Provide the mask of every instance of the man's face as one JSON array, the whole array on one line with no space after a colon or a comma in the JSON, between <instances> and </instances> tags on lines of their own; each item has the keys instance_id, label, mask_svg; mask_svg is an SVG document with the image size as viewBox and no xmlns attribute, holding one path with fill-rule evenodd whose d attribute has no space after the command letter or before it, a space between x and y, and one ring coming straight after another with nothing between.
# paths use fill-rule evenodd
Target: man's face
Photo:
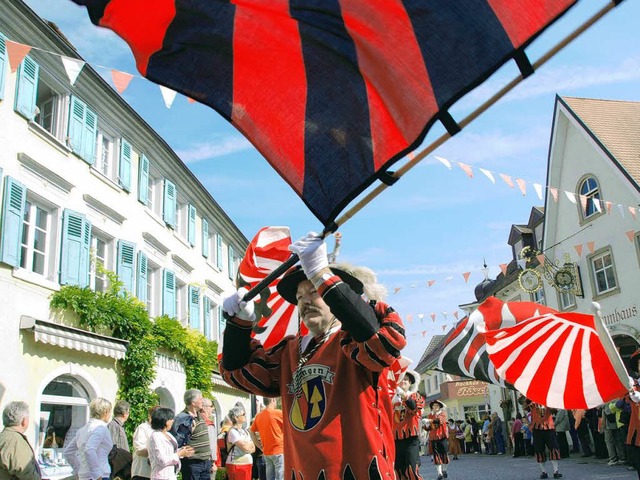
<instances>
[{"instance_id":1,"label":"man's face","mask_svg":"<svg viewBox=\"0 0 640 480\"><path fill-rule=\"evenodd\" d=\"M407 391L408 391L411 385L411 383L409 379L406 376L401 380L400 385L401 389L406 392Z\"/></svg>"},{"instance_id":2,"label":"man's face","mask_svg":"<svg viewBox=\"0 0 640 480\"><path fill-rule=\"evenodd\" d=\"M314 336L320 335L326 332L334 317L329 308L318 293L313 285L309 280L305 280L298 285L296 297L298 301L298 308L300 316L304 324Z\"/></svg>"},{"instance_id":3,"label":"man's face","mask_svg":"<svg viewBox=\"0 0 640 480\"><path fill-rule=\"evenodd\" d=\"M192 404L193 406L197 411L202 409L204 399L203 396L200 395L193 400Z\"/></svg>"}]
</instances>

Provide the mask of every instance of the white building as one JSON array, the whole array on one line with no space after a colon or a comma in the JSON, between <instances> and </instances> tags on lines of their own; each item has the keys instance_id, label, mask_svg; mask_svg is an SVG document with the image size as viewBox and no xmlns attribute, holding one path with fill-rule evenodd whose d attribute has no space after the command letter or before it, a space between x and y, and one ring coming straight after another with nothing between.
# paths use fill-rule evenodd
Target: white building
<instances>
[{"instance_id":1,"label":"white building","mask_svg":"<svg viewBox=\"0 0 640 480\"><path fill-rule=\"evenodd\" d=\"M557 202L551 193L547 193L544 237L545 255L562 266L567 258L578 267L571 275L559 275L549 278L556 284L568 284L566 289L560 288L552 295L547 295L547 305L560 310L590 313L593 300L600 304L603 319L624 359L637 349L640 341L640 319L637 287L640 282L640 227L637 210L640 203L640 103L636 102L557 97L552 128L547 184L560 190ZM575 196L574 204L563 191Z\"/></svg>"},{"instance_id":2,"label":"white building","mask_svg":"<svg viewBox=\"0 0 640 480\"><path fill-rule=\"evenodd\" d=\"M50 296L64 285L78 285L104 291L106 279L96 268L96 260L118 274L128 290L145 303L151 317L166 314L199 331L212 340L219 340L224 323L220 306L222 291L232 286L241 253L247 248L247 239L161 137L87 64L71 87L59 55L79 59L75 50L53 26L45 22L19 0L4 0L0 5L0 174L1 178L0 285L0 343L3 359L0 369L0 409L11 400L25 400L30 406L33 420L45 413L59 437L88 419L87 403L98 395L114 401L117 391L116 360L125 356L128 342L78 329L49 309ZM186 376L179 360L163 353L157 355L157 375L153 385L164 405L181 409ZM250 409L249 396L228 387L216 376L216 410L224 413L239 399ZM5 39L34 46L15 73L10 72ZM28 437L36 445L37 420Z\"/></svg>"}]
</instances>

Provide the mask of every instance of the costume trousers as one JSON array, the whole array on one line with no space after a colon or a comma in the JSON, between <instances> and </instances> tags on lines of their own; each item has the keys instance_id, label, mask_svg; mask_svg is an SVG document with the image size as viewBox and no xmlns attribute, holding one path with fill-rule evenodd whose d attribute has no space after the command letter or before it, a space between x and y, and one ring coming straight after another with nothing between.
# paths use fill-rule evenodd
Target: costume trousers
<instances>
[{"instance_id":1,"label":"costume trousers","mask_svg":"<svg viewBox=\"0 0 640 480\"><path fill-rule=\"evenodd\" d=\"M558 446L556 433L554 429L547 430L537 429L533 429L533 439L534 451L537 463L543 463L547 461L545 446L549 451L549 459L554 460L560 460L560 454Z\"/></svg>"},{"instance_id":2,"label":"costume trousers","mask_svg":"<svg viewBox=\"0 0 640 480\"><path fill-rule=\"evenodd\" d=\"M431 444L433 455L434 465L449 464L449 460L447 452L446 444L444 438L439 440L433 440L430 442Z\"/></svg>"},{"instance_id":3,"label":"costume trousers","mask_svg":"<svg viewBox=\"0 0 640 480\"><path fill-rule=\"evenodd\" d=\"M418 436L412 436L405 439L399 439L395 440L396 455L395 464L396 475L398 479L408 479L412 480L417 479L422 480L419 471L420 465L421 463L419 454L420 442Z\"/></svg>"}]
</instances>

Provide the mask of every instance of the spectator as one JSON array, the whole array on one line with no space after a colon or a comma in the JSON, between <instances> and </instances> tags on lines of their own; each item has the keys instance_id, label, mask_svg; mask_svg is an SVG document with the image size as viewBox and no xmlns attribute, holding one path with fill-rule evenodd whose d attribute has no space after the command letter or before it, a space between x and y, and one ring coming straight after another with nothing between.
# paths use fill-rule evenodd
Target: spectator
<instances>
[{"instance_id":1,"label":"spectator","mask_svg":"<svg viewBox=\"0 0 640 480\"><path fill-rule=\"evenodd\" d=\"M172 409L161 407L152 412L150 424L152 431L149 438L148 451L150 466L150 474L151 480L176 480L177 476L176 473L180 467L180 459L185 457L194 453L193 447L186 445L179 448L176 440L169 432L174 420L174 413Z\"/></svg>"},{"instance_id":2,"label":"spectator","mask_svg":"<svg viewBox=\"0 0 640 480\"><path fill-rule=\"evenodd\" d=\"M211 472L213 475L217 471L218 465L218 456L217 435L216 426L214 420L214 408L212 400L208 398L203 398L203 405L200 412L207 426L212 463Z\"/></svg>"},{"instance_id":3,"label":"spectator","mask_svg":"<svg viewBox=\"0 0 640 480\"><path fill-rule=\"evenodd\" d=\"M217 467L223 467L226 465L226 461L228 454L227 442L227 438L228 432L232 425L232 423L229 417L225 416L220 423L220 432L217 437L218 453Z\"/></svg>"},{"instance_id":4,"label":"spectator","mask_svg":"<svg viewBox=\"0 0 640 480\"><path fill-rule=\"evenodd\" d=\"M182 480L210 480L212 467L211 447L209 441L209 434L207 425L201 413L204 399L201 391L197 389L188 389L184 395L185 409L176 416L171 428L171 433L175 438L179 448L187 445L193 448L193 453L185 456L181 463Z\"/></svg>"},{"instance_id":5,"label":"spectator","mask_svg":"<svg viewBox=\"0 0 640 480\"><path fill-rule=\"evenodd\" d=\"M485 453L489 455L493 455L492 442L492 437L490 429L490 418L487 413L483 418L482 432L483 442L485 446Z\"/></svg>"},{"instance_id":6,"label":"spectator","mask_svg":"<svg viewBox=\"0 0 640 480\"><path fill-rule=\"evenodd\" d=\"M272 398L264 397L264 403L265 407L256 417L250 429L250 434L255 445L262 450L264 457L266 469L266 476L267 480L283 480L284 476L283 433L283 417L282 410L278 409L276 398ZM259 432L259 436L254 435Z\"/></svg>"},{"instance_id":7,"label":"spectator","mask_svg":"<svg viewBox=\"0 0 640 480\"><path fill-rule=\"evenodd\" d=\"M513 457L525 456L526 454L524 442L524 437L522 429L523 427L522 419L522 415L518 412L513 422L511 430L511 436L514 447Z\"/></svg>"},{"instance_id":8,"label":"spectator","mask_svg":"<svg viewBox=\"0 0 640 480\"><path fill-rule=\"evenodd\" d=\"M227 436L228 454L226 463L227 473L229 480L251 480L252 468L253 460L251 455L255 450L255 446L247 430L242 427L246 420L246 414L243 408L235 407L229 411L228 415L232 424Z\"/></svg>"},{"instance_id":9,"label":"spectator","mask_svg":"<svg viewBox=\"0 0 640 480\"><path fill-rule=\"evenodd\" d=\"M533 436L528 418L523 417L522 421L523 423L522 428L524 445L525 449L525 453L527 457L534 455L532 442Z\"/></svg>"},{"instance_id":10,"label":"spectator","mask_svg":"<svg viewBox=\"0 0 640 480\"><path fill-rule=\"evenodd\" d=\"M0 435L0 480L41 480L40 471L32 448L24 434L28 429L30 417L28 405L24 402L16 401L7 404L3 411L3 422L4 428Z\"/></svg>"},{"instance_id":11,"label":"spectator","mask_svg":"<svg viewBox=\"0 0 640 480\"><path fill-rule=\"evenodd\" d=\"M465 453L476 453L474 448L473 433L473 427L469 420L464 426L464 441L465 447L464 449Z\"/></svg>"},{"instance_id":12,"label":"spectator","mask_svg":"<svg viewBox=\"0 0 640 480\"><path fill-rule=\"evenodd\" d=\"M578 433L576 427L576 420L574 416L573 410L568 410L569 424L569 434L571 438L572 446L570 453L580 453L580 443Z\"/></svg>"},{"instance_id":13,"label":"spectator","mask_svg":"<svg viewBox=\"0 0 640 480\"><path fill-rule=\"evenodd\" d=\"M151 417L154 411L161 407L155 406L149 409L148 414L148 421L141 424L137 427L133 435L133 454L131 472L132 480L149 480L151 474L151 470L148 452L148 444L153 429L151 425Z\"/></svg>"},{"instance_id":14,"label":"spectator","mask_svg":"<svg viewBox=\"0 0 640 480\"><path fill-rule=\"evenodd\" d=\"M124 400L118 400L115 404L113 411L113 419L108 424L108 428L112 438L113 444L120 448L129 452L130 450L126 433L123 426L129 417L130 411L130 404Z\"/></svg>"},{"instance_id":15,"label":"spectator","mask_svg":"<svg viewBox=\"0 0 640 480\"><path fill-rule=\"evenodd\" d=\"M505 449L505 444L503 430L503 423L502 419L498 416L497 412L493 412L491 416L491 422L494 440L496 445L497 455L504 455L506 450Z\"/></svg>"},{"instance_id":16,"label":"spectator","mask_svg":"<svg viewBox=\"0 0 640 480\"><path fill-rule=\"evenodd\" d=\"M557 413L555 417L555 425L561 459L567 458L570 456L569 451L569 447L567 437L567 432L570 428L569 417L567 410L561 409Z\"/></svg>"},{"instance_id":17,"label":"spectator","mask_svg":"<svg viewBox=\"0 0 640 480\"><path fill-rule=\"evenodd\" d=\"M619 415L616 414L615 402L607 403L602 407L602 423L604 431L604 438L609 456L609 460L608 465L611 466L626 462L626 454L624 448L624 443L625 439L622 436L622 430L619 429L618 422Z\"/></svg>"},{"instance_id":18,"label":"spectator","mask_svg":"<svg viewBox=\"0 0 640 480\"><path fill-rule=\"evenodd\" d=\"M90 416L89 422L80 429L72 440L65 445L64 452L64 457L73 468L74 474L78 480L109 480L111 473L108 456L114 444L107 424L111 418L112 405L108 400L98 397L90 402L89 406Z\"/></svg>"},{"instance_id":19,"label":"spectator","mask_svg":"<svg viewBox=\"0 0 640 480\"><path fill-rule=\"evenodd\" d=\"M461 443L458 434L461 433L460 429L453 419L448 419L447 423L448 433L448 452L451 456L453 460L459 460L458 455L462 454L461 447Z\"/></svg>"},{"instance_id":20,"label":"spectator","mask_svg":"<svg viewBox=\"0 0 640 480\"><path fill-rule=\"evenodd\" d=\"M588 424L588 421L584 419L585 417L586 410L582 409L572 410L575 421L575 427L579 438L579 442L582 447L583 451L582 457L589 457L593 455L593 453L591 449L590 432Z\"/></svg>"}]
</instances>

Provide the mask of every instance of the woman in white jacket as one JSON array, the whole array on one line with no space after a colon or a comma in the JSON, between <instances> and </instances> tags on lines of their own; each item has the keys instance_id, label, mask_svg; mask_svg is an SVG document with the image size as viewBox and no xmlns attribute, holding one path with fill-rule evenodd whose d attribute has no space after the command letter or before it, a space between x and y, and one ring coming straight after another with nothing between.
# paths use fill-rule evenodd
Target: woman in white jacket
<instances>
[{"instance_id":1,"label":"woman in white jacket","mask_svg":"<svg viewBox=\"0 0 640 480\"><path fill-rule=\"evenodd\" d=\"M173 423L174 415L173 409L162 407L154 411L151 416L151 426L153 429L149 441L148 452L151 469L151 480L176 480L177 476L176 473L180 468L180 458L191 455L195 452L192 447L186 446L179 448L175 439L169 432Z\"/></svg>"},{"instance_id":2,"label":"woman in white jacket","mask_svg":"<svg viewBox=\"0 0 640 480\"><path fill-rule=\"evenodd\" d=\"M89 408L91 417L88 423L79 429L71 441L64 446L64 457L73 468L74 473L78 480L109 480L111 472L108 460L108 455L113 446L113 442L106 423L110 421L112 404L107 400L99 397L90 402Z\"/></svg>"}]
</instances>

